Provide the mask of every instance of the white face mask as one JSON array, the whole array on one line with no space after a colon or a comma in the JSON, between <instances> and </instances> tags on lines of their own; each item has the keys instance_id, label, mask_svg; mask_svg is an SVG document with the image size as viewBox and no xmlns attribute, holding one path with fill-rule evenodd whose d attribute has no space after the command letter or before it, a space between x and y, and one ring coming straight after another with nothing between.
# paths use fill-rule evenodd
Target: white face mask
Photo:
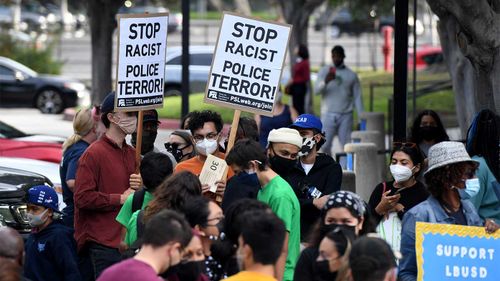
<instances>
[{"instance_id":1,"label":"white face mask","mask_svg":"<svg viewBox=\"0 0 500 281\"><path fill-rule=\"evenodd\" d=\"M48 209L47 209L38 215L35 215L31 213L27 213L27 218L30 226L34 227L38 227L42 225L47 221L48 217L44 217L46 218L42 217L47 213Z\"/></svg>"},{"instance_id":2,"label":"white face mask","mask_svg":"<svg viewBox=\"0 0 500 281\"><path fill-rule=\"evenodd\" d=\"M480 182L478 178L475 178L471 179L467 179L465 182L465 189L457 189L462 199L469 199L474 197L479 193L480 189Z\"/></svg>"},{"instance_id":3,"label":"white face mask","mask_svg":"<svg viewBox=\"0 0 500 281\"><path fill-rule=\"evenodd\" d=\"M314 137L315 136L311 137L303 138L303 143L301 149L298 154L299 157L306 156L313 150L315 145L316 145L316 141Z\"/></svg>"},{"instance_id":4,"label":"white face mask","mask_svg":"<svg viewBox=\"0 0 500 281\"><path fill-rule=\"evenodd\" d=\"M217 140L209 140L205 138L204 140L197 143L196 144L196 149L199 154L204 155L212 154L217 150L218 144Z\"/></svg>"},{"instance_id":5,"label":"white face mask","mask_svg":"<svg viewBox=\"0 0 500 281\"><path fill-rule=\"evenodd\" d=\"M413 168L411 169L405 166L399 165L390 165L390 170L393 177L396 182L404 182L408 180L412 177L413 173L413 171L412 173Z\"/></svg>"},{"instance_id":6,"label":"white face mask","mask_svg":"<svg viewBox=\"0 0 500 281\"><path fill-rule=\"evenodd\" d=\"M116 122L117 126L119 126L122 131L126 134L131 134L135 132L136 131L137 123L137 118L134 116L128 116L124 117L118 117L118 122Z\"/></svg>"}]
</instances>

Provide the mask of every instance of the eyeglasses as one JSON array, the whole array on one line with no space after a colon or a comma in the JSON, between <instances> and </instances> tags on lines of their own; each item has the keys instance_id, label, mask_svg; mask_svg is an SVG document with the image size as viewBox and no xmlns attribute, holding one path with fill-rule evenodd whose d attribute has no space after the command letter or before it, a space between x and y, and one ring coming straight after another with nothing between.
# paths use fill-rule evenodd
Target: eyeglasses
<instances>
[{"instance_id":1,"label":"eyeglasses","mask_svg":"<svg viewBox=\"0 0 500 281\"><path fill-rule=\"evenodd\" d=\"M205 136L197 134L193 136L194 140L198 143L203 141L205 139L212 141L217 139L219 135L218 133L210 133Z\"/></svg>"},{"instance_id":2,"label":"eyeglasses","mask_svg":"<svg viewBox=\"0 0 500 281\"><path fill-rule=\"evenodd\" d=\"M185 149L185 148L190 146L191 145L187 143L185 144L174 143L167 142L163 144L165 145L164 146L168 152L171 152L175 150L181 150ZM184 145L183 147L179 147L182 145Z\"/></svg>"},{"instance_id":3,"label":"eyeglasses","mask_svg":"<svg viewBox=\"0 0 500 281\"><path fill-rule=\"evenodd\" d=\"M414 148L418 145L417 144L412 142L393 142L393 148L402 148L400 147Z\"/></svg>"}]
</instances>

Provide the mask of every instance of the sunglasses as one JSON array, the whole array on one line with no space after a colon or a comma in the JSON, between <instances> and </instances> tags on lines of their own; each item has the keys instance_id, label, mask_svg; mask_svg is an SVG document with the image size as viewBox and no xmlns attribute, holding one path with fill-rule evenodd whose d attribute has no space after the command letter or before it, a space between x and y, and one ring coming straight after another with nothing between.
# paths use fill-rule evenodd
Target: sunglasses
<instances>
[{"instance_id":1,"label":"sunglasses","mask_svg":"<svg viewBox=\"0 0 500 281\"><path fill-rule=\"evenodd\" d=\"M190 146L189 142L182 147L179 146L182 144L177 143L173 143L167 142L163 144L165 145L164 146L168 152L171 152L177 150L181 150L185 148Z\"/></svg>"},{"instance_id":2,"label":"sunglasses","mask_svg":"<svg viewBox=\"0 0 500 281\"><path fill-rule=\"evenodd\" d=\"M417 144L412 142L393 142L393 148L402 148L400 147L414 148L418 145Z\"/></svg>"}]
</instances>

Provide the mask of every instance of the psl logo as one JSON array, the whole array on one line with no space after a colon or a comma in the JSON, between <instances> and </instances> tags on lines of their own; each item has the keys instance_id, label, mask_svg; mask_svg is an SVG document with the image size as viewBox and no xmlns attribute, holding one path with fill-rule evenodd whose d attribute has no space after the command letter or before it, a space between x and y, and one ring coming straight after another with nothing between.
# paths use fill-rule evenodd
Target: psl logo
<instances>
[{"instance_id":1,"label":"psl logo","mask_svg":"<svg viewBox=\"0 0 500 281\"><path fill-rule=\"evenodd\" d=\"M121 100L118 100L118 106L123 107L121 106L125 106L125 103L123 99L119 99Z\"/></svg>"},{"instance_id":2,"label":"psl logo","mask_svg":"<svg viewBox=\"0 0 500 281\"><path fill-rule=\"evenodd\" d=\"M217 92L213 91L210 91L208 97L212 99L217 99Z\"/></svg>"}]
</instances>

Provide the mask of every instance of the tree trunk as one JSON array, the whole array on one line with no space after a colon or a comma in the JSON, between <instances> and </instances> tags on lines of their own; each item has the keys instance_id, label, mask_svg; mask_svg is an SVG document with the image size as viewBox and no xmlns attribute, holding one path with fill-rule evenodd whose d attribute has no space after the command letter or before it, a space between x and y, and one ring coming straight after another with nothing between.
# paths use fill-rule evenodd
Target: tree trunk
<instances>
[{"instance_id":1,"label":"tree trunk","mask_svg":"<svg viewBox=\"0 0 500 281\"><path fill-rule=\"evenodd\" d=\"M113 64L112 66L113 44L113 33L117 25L115 18L119 8L123 4L124 0L88 0L88 13L90 24L92 51L92 104L100 104L106 95L113 89L112 78Z\"/></svg>"},{"instance_id":2,"label":"tree trunk","mask_svg":"<svg viewBox=\"0 0 500 281\"><path fill-rule=\"evenodd\" d=\"M500 105L500 62L498 58L500 51L500 36L498 30L500 26L499 8L494 1L479 0L473 3L468 0L447 1L443 0L428 1L430 8L440 19L438 27L443 53L452 81L455 97L457 117L462 133L462 137L466 138L466 132L475 113L483 109L489 109L497 113Z\"/></svg>"},{"instance_id":3,"label":"tree trunk","mask_svg":"<svg viewBox=\"0 0 500 281\"><path fill-rule=\"evenodd\" d=\"M236 8L236 12L246 16L250 16L251 14L251 7L248 0L234 0L235 8Z\"/></svg>"}]
</instances>

